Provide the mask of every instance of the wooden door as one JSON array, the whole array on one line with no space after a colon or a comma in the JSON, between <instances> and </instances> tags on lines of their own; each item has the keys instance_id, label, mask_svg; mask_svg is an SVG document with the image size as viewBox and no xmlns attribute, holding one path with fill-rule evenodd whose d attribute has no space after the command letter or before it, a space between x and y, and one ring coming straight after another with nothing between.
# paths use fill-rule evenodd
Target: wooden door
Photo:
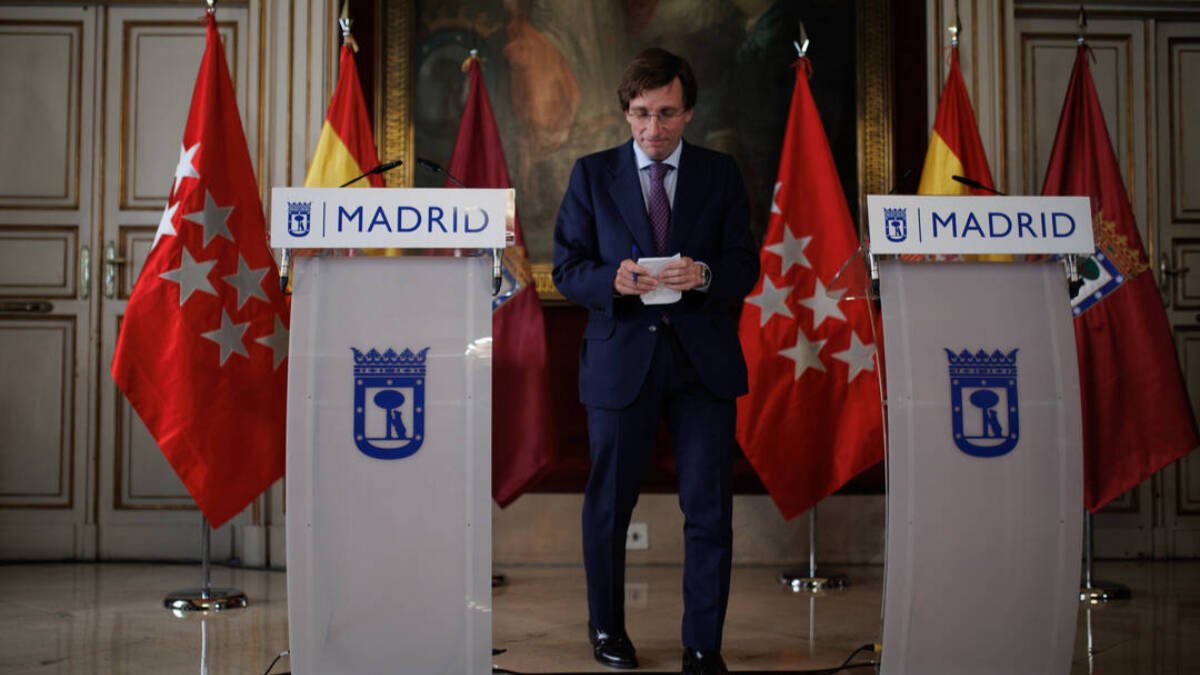
<instances>
[{"instance_id":1,"label":"wooden door","mask_svg":"<svg viewBox=\"0 0 1200 675\"><path fill-rule=\"evenodd\" d=\"M80 7L0 7L0 136L0 382L0 559L70 558L94 556L94 530L89 522L95 473L90 441L95 422L90 393L95 383L93 327L97 299L89 276L95 256L94 227L100 211L95 192L97 171L95 109L98 70L96 13Z\"/></svg>"}]
</instances>

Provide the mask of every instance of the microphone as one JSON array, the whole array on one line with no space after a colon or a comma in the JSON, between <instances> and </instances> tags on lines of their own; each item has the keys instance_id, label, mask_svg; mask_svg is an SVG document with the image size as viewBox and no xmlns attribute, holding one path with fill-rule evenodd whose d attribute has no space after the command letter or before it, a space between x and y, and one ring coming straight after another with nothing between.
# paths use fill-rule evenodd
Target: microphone
<instances>
[{"instance_id":1,"label":"microphone","mask_svg":"<svg viewBox=\"0 0 1200 675\"><path fill-rule=\"evenodd\" d=\"M902 183L908 180L913 175L913 171L911 168L905 170L896 180L892 188L888 194L896 194L900 188Z\"/></svg>"},{"instance_id":2,"label":"microphone","mask_svg":"<svg viewBox=\"0 0 1200 675\"><path fill-rule=\"evenodd\" d=\"M402 160L397 159L384 163L378 165L372 169L346 182L339 186L341 188L347 187L361 179L369 176L384 173L403 164Z\"/></svg>"},{"instance_id":3,"label":"microphone","mask_svg":"<svg viewBox=\"0 0 1200 675\"><path fill-rule=\"evenodd\" d=\"M463 188L467 187L462 181L447 171L440 165L428 159L418 157L416 160L419 166L433 173L443 175L452 182Z\"/></svg>"},{"instance_id":4,"label":"microphone","mask_svg":"<svg viewBox=\"0 0 1200 675\"><path fill-rule=\"evenodd\" d=\"M952 175L951 178L955 181L974 189L980 190L1001 196L1006 196L1006 193L1005 193L983 184L976 180L959 175Z\"/></svg>"},{"instance_id":5,"label":"microphone","mask_svg":"<svg viewBox=\"0 0 1200 675\"><path fill-rule=\"evenodd\" d=\"M279 266L279 275L281 291L286 294L288 286L291 268L291 253L290 249L283 249ZM371 175L382 174L403 164L402 160L397 159L377 165L376 167L340 185L339 188L345 188L361 179Z\"/></svg>"}]
</instances>

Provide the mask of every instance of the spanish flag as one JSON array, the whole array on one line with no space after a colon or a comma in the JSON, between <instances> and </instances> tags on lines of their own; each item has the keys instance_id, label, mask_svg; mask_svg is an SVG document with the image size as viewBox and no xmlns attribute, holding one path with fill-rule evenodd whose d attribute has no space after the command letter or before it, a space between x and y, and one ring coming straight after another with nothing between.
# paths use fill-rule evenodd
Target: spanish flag
<instances>
[{"instance_id":1,"label":"spanish flag","mask_svg":"<svg viewBox=\"0 0 1200 675\"><path fill-rule=\"evenodd\" d=\"M958 175L972 179L988 187L995 187L960 67L957 46L950 51L950 69L939 103L918 189L918 195L945 195L990 194L985 191L970 188L953 180L951 176Z\"/></svg>"},{"instance_id":2,"label":"spanish flag","mask_svg":"<svg viewBox=\"0 0 1200 675\"><path fill-rule=\"evenodd\" d=\"M305 180L305 187L336 187L378 166L377 152L353 54L350 44L343 44L340 51L339 75L311 164ZM355 183L352 187L381 187L385 184L381 175L371 175Z\"/></svg>"}]
</instances>

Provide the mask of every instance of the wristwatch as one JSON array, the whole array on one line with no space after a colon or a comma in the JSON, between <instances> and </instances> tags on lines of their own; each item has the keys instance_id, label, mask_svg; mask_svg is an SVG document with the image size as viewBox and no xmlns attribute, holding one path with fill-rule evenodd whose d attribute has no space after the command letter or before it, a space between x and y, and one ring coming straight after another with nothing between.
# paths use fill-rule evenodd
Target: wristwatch
<instances>
[{"instance_id":1,"label":"wristwatch","mask_svg":"<svg viewBox=\"0 0 1200 675\"><path fill-rule=\"evenodd\" d=\"M700 267L701 273L701 283L697 288L697 290L706 291L709 287L712 280L712 275L711 270L707 264L703 262L697 261L697 263Z\"/></svg>"}]
</instances>

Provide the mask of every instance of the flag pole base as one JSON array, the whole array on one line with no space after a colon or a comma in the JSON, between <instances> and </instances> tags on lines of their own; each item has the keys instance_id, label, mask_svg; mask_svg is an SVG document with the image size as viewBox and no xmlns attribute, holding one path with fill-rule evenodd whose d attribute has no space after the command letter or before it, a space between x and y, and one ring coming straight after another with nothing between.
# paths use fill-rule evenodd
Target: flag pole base
<instances>
[{"instance_id":1,"label":"flag pole base","mask_svg":"<svg viewBox=\"0 0 1200 675\"><path fill-rule=\"evenodd\" d=\"M1095 581L1088 585L1082 586L1079 596L1080 603L1093 604L1104 604L1111 601L1128 600L1133 596L1129 587L1116 582Z\"/></svg>"},{"instance_id":2,"label":"flag pole base","mask_svg":"<svg viewBox=\"0 0 1200 675\"><path fill-rule=\"evenodd\" d=\"M809 592L817 592L827 590L843 589L850 585L849 579L845 575L833 574L825 576L806 576L802 573L785 571L779 575L779 582L794 593Z\"/></svg>"},{"instance_id":3,"label":"flag pole base","mask_svg":"<svg viewBox=\"0 0 1200 675\"><path fill-rule=\"evenodd\" d=\"M164 600L164 607L170 610L178 616L195 613L215 612L245 608L248 604L246 596L241 590L230 588L214 588L206 589L196 588L177 591L168 594Z\"/></svg>"}]
</instances>

